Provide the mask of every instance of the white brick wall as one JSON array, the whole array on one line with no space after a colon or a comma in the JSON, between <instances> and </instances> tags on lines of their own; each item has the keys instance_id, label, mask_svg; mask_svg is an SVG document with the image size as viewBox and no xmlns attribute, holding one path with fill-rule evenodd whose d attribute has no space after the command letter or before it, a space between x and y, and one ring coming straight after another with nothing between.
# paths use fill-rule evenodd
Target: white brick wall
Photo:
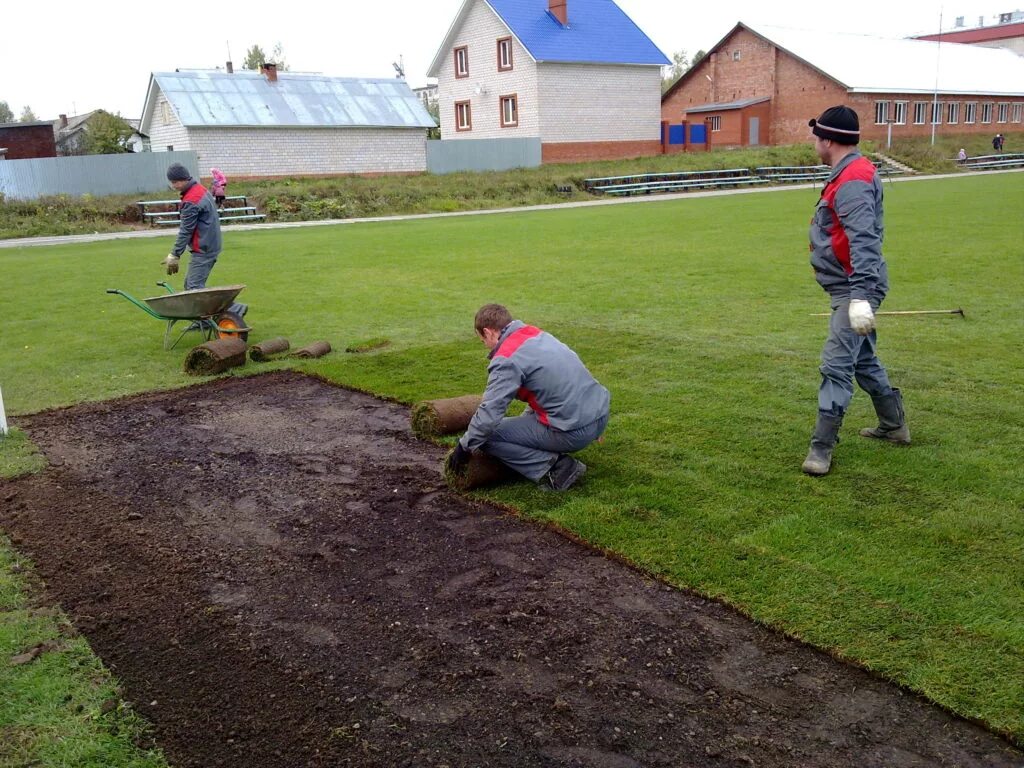
<instances>
[{"instance_id":1,"label":"white brick wall","mask_svg":"<svg viewBox=\"0 0 1024 768\"><path fill-rule=\"evenodd\" d=\"M150 129L150 139L152 152L166 152L169 145L176 151L192 149L187 131L180 123L164 95L158 91ZM171 122L164 124L164 107L167 103L167 113Z\"/></svg>"},{"instance_id":2,"label":"white brick wall","mask_svg":"<svg viewBox=\"0 0 1024 768\"><path fill-rule=\"evenodd\" d=\"M218 167L229 176L273 176L278 175L424 172L426 168L426 129L418 128L196 128L188 130L192 148L198 154L201 175L208 176L210 167Z\"/></svg>"},{"instance_id":3,"label":"white brick wall","mask_svg":"<svg viewBox=\"0 0 1024 768\"><path fill-rule=\"evenodd\" d=\"M442 139L476 139L537 137L539 133L539 116L537 94L537 64L513 36L513 70L498 72L497 40L510 35L508 28L483 1L475 0L454 43L443 54L442 65L438 75L438 95ZM518 127L502 128L500 122L500 96L517 94L519 112ZM471 101L472 131L455 131L455 101ZM456 79L454 69L454 47L468 46L469 78ZM476 86L481 86L486 93L476 94Z\"/></svg>"},{"instance_id":4,"label":"white brick wall","mask_svg":"<svg viewBox=\"0 0 1024 768\"><path fill-rule=\"evenodd\" d=\"M661 115L661 75L659 67L653 66L541 63L538 67L540 122L540 136L545 143L606 141L659 140Z\"/></svg>"}]
</instances>

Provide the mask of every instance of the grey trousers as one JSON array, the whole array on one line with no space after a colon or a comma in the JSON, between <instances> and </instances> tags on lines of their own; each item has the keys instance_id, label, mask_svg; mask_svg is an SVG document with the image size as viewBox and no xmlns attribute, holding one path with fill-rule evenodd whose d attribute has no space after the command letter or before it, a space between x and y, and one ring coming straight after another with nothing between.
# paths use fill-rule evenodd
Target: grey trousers
<instances>
[{"instance_id":1,"label":"grey trousers","mask_svg":"<svg viewBox=\"0 0 1024 768\"><path fill-rule=\"evenodd\" d=\"M549 470L560 454L581 450L602 435L608 423L608 415L590 424L575 430L563 432L541 424L532 410L528 408L521 416L505 418L483 446L483 451L500 460L518 473L535 482L540 480Z\"/></svg>"},{"instance_id":2,"label":"grey trousers","mask_svg":"<svg viewBox=\"0 0 1024 768\"><path fill-rule=\"evenodd\" d=\"M820 371L822 377L818 395L819 412L841 417L848 407L853 395L853 380L872 397L887 396L892 390L886 370L876 355L877 336L875 330L866 336L859 336L850 326L848 310L850 300L845 300L833 308L829 324L829 334L822 351Z\"/></svg>"},{"instance_id":3,"label":"grey trousers","mask_svg":"<svg viewBox=\"0 0 1024 768\"><path fill-rule=\"evenodd\" d=\"M206 283L219 255L219 253L191 253L184 285L185 290L201 289L206 287ZM235 302L227 309L241 317L247 312L248 305Z\"/></svg>"}]
</instances>

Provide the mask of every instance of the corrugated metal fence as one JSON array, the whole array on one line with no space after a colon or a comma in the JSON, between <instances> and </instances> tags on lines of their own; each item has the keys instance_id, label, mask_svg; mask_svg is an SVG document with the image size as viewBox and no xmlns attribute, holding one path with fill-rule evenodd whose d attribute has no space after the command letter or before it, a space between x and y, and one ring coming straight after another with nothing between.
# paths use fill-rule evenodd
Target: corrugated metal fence
<instances>
[{"instance_id":1,"label":"corrugated metal fence","mask_svg":"<svg viewBox=\"0 0 1024 768\"><path fill-rule=\"evenodd\" d=\"M196 153L192 151L149 152L0 161L0 194L12 199L33 199L43 196L63 194L77 196L88 194L95 196L119 194L138 194L167 189L166 170L169 165L176 162L183 164L194 174L199 173Z\"/></svg>"},{"instance_id":2,"label":"corrugated metal fence","mask_svg":"<svg viewBox=\"0 0 1024 768\"><path fill-rule=\"evenodd\" d=\"M528 167L537 167L541 165L541 142L539 137L532 138L443 140L431 140L426 142L427 171L437 174L443 174L461 171L489 171Z\"/></svg>"}]
</instances>

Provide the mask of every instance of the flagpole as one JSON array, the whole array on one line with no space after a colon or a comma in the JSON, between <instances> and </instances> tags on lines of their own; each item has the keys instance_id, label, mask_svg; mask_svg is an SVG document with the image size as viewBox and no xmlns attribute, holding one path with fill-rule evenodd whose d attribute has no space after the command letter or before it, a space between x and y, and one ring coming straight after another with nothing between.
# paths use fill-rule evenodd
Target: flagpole
<instances>
[{"instance_id":1,"label":"flagpole","mask_svg":"<svg viewBox=\"0 0 1024 768\"><path fill-rule=\"evenodd\" d=\"M935 145L936 137L937 116L941 120L941 114L937 115L938 103L939 75L939 68L941 47L943 16L943 7L940 5L939 32L936 50L936 64L935 87L933 98L931 128L931 145Z\"/></svg>"}]
</instances>

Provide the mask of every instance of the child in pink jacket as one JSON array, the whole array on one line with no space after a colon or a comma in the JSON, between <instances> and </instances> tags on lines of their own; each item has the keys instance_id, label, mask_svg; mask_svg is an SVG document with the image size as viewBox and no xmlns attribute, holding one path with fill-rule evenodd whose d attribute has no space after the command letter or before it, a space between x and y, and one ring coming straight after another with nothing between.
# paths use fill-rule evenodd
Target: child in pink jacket
<instances>
[{"instance_id":1,"label":"child in pink jacket","mask_svg":"<svg viewBox=\"0 0 1024 768\"><path fill-rule=\"evenodd\" d=\"M211 192L215 200L218 209L223 209L225 200L227 180L223 172L216 168L212 168L211 173L213 181L211 185Z\"/></svg>"}]
</instances>

